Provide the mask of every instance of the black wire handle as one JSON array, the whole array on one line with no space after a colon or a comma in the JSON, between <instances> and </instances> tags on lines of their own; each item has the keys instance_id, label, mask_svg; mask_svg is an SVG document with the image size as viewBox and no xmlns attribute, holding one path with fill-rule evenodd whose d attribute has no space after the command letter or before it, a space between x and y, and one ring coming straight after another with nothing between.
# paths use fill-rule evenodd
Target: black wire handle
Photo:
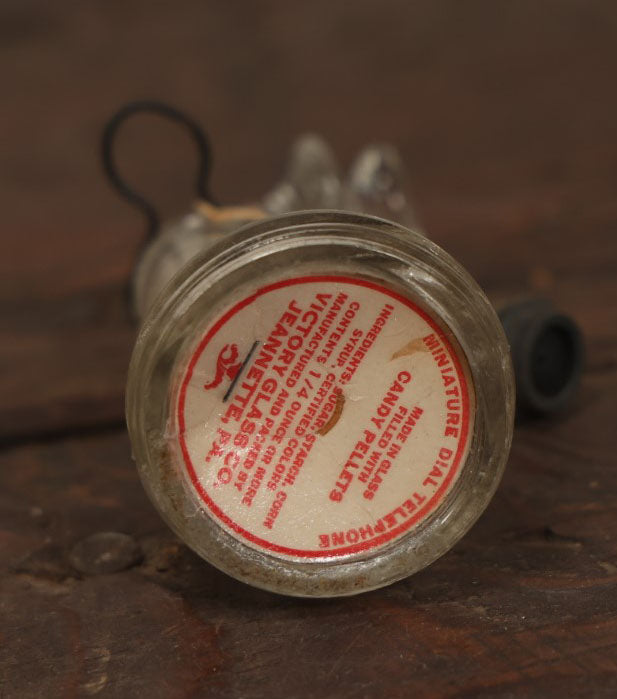
<instances>
[{"instance_id":1,"label":"black wire handle","mask_svg":"<svg viewBox=\"0 0 617 699\"><path fill-rule=\"evenodd\" d=\"M178 109L160 101L145 100L130 102L123 106L109 119L103 131L101 143L101 155L104 172L112 185L122 197L141 210L147 221L147 237L152 238L159 227L160 220L155 207L143 195L128 185L118 172L114 154L114 146L118 128L130 117L139 113L154 113L181 124L188 130L199 152L199 166L196 183L197 196L201 199L210 201L208 182L211 169L211 150L208 138L200 125Z\"/></svg>"}]
</instances>

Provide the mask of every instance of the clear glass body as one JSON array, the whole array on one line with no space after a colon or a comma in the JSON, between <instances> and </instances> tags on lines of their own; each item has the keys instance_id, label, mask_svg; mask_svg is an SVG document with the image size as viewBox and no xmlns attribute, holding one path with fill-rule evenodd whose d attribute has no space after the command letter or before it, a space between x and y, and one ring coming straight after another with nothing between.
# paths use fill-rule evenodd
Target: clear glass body
<instances>
[{"instance_id":1,"label":"clear glass body","mask_svg":"<svg viewBox=\"0 0 617 699\"><path fill-rule=\"evenodd\" d=\"M133 314L142 320L155 298L178 270L197 254L206 249L250 221L297 211L322 209L355 211L386 218L418 230L417 222L407 194L409 189L407 172L400 155L393 146L386 144L375 144L366 147L358 154L346 177L342 177L332 149L319 135L305 134L298 137L292 146L284 176L262 199L256 206L217 207L204 201L197 202L192 212L175 221L165 224L143 250L133 275L132 294Z\"/></svg>"},{"instance_id":2,"label":"clear glass body","mask_svg":"<svg viewBox=\"0 0 617 699\"><path fill-rule=\"evenodd\" d=\"M458 263L423 235L378 218L332 211L310 211L256 222L230 235L190 261L160 294L143 322L130 367L127 391L127 420L136 463L148 495L171 528L203 558L230 575L261 588L295 596L333 596L353 594L384 586L424 568L454 545L485 509L499 482L509 454L514 418L514 382L507 342L497 316L481 289Z\"/></svg>"}]
</instances>

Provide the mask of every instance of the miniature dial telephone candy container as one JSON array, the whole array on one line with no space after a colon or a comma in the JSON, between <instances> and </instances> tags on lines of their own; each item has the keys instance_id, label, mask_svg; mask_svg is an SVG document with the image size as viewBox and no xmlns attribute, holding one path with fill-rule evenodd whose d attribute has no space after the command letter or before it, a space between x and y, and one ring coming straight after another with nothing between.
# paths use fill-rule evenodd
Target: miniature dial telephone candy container
<instances>
[{"instance_id":1,"label":"miniature dial telephone candy container","mask_svg":"<svg viewBox=\"0 0 617 699\"><path fill-rule=\"evenodd\" d=\"M418 230L406 194L405 172L397 152L389 146L370 146L359 155L346 178L341 176L332 152L321 138L307 135L296 142L285 177L257 203L223 208L203 200L182 220L158 227L137 264L132 290L133 310L142 323L130 367L127 391L127 420L136 464L149 497L171 528L198 554L223 571L252 585L284 594L321 597L353 594L383 586L419 571L447 551L467 532L493 497L508 458L515 417L515 376L504 326L516 327L515 340L552 331L537 352L548 354L553 379L531 385L548 407L573 391L581 351L578 330L557 314L540 311L533 304L502 322L481 289L460 264ZM119 119L106 132L108 172L113 170L110 143ZM542 356L523 370L532 380Z\"/></svg>"}]
</instances>

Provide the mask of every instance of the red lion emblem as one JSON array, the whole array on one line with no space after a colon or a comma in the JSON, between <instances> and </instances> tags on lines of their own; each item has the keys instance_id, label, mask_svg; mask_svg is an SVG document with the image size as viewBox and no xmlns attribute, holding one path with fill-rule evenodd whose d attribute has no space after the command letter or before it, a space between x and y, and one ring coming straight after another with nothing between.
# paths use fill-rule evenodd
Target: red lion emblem
<instances>
[{"instance_id":1,"label":"red lion emblem","mask_svg":"<svg viewBox=\"0 0 617 699\"><path fill-rule=\"evenodd\" d=\"M211 382L204 385L204 389L209 390L218 386L226 375L231 381L235 378L242 365L237 361L238 357L238 348L236 344L226 344L221 350L217 358L216 369L216 373L214 378Z\"/></svg>"}]
</instances>

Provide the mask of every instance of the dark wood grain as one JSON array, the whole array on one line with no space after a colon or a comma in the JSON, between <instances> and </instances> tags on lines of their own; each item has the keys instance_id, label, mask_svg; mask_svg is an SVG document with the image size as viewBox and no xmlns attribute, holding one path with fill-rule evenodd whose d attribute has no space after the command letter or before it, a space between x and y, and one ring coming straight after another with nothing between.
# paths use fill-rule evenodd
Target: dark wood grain
<instances>
[{"instance_id":1,"label":"dark wood grain","mask_svg":"<svg viewBox=\"0 0 617 699\"><path fill-rule=\"evenodd\" d=\"M612 2L573 0L463 3L451 0L284 3L179 2L42 3L7 0L0 9L0 77L2 84L0 183L0 393L0 697L100 696L317 697L549 696L612 697L617 694L617 231L617 9ZM557 419L519 425L506 477L486 514L464 540L429 569L389 588L348 600L300 601L252 590L207 566L173 537L150 506L137 479L123 425L123 391L134 334L124 303L126 281L143 235L142 220L107 188L98 165L98 137L108 115L125 99L153 96L171 101L204 121L216 148L213 189L223 202L245 202L260 195L279 177L288 144L299 131L313 129L328 137L345 165L367 141L390 140L408 160L418 216L431 236L464 263L496 300L530 292L545 294L578 320L586 333L588 356L581 394L572 411ZM195 158L186 137L153 119L127 125L120 142L122 167L171 217L190 205ZM70 554L76 542L103 530L129 533L144 551L140 563L114 575L85 576L72 567Z\"/></svg>"},{"instance_id":2,"label":"dark wood grain","mask_svg":"<svg viewBox=\"0 0 617 699\"><path fill-rule=\"evenodd\" d=\"M578 409L558 422L523 426L517 435L509 470L491 506L476 527L459 545L427 570L390 588L350 599L325 601L293 600L250 589L211 568L173 538L148 504L128 455L130 446L124 433L13 449L6 456L0 491L2 565L6 573L2 582L5 689L8 696L37 696L43 687L57 695L99 686L104 696L127 696L141 691L153 696L307 696L436 696L555 695L567 686L569 696L610 696L617 690L617 543L615 535L614 400L617 378L603 373L587 379ZM75 543L96 531L130 532L145 552L143 562L131 570L107 576L84 577L71 567L67 554Z\"/></svg>"}]
</instances>

